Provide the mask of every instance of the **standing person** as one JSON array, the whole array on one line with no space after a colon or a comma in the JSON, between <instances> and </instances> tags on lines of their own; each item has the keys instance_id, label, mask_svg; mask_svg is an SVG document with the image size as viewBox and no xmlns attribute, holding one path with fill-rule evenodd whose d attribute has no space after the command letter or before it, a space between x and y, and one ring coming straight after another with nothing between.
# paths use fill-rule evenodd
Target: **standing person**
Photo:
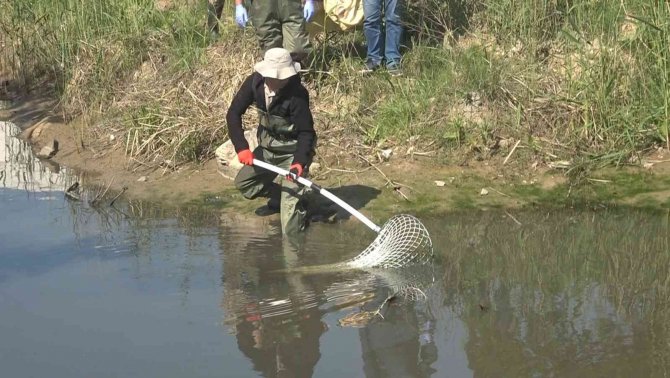
<instances>
[{"instance_id":1,"label":"standing person","mask_svg":"<svg viewBox=\"0 0 670 378\"><path fill-rule=\"evenodd\" d=\"M267 215L280 212L282 231L284 235L305 229L306 212L301 199L304 190L288 177L280 185L274 182L277 174L253 165L254 158L264 161L290 171L299 176L305 176L314 154L316 138L309 101L309 95L301 80L289 51L283 48L271 48L265 53L263 61L254 65L255 72L248 76L233 99L226 117L229 135L237 153L239 161L244 165L235 178L235 185L247 199L262 197L269 198L267 206L257 209L256 215ZM252 153L244 136L242 125L242 116L253 103L257 107L259 115L258 146Z\"/></svg>"},{"instance_id":2,"label":"standing person","mask_svg":"<svg viewBox=\"0 0 670 378\"><path fill-rule=\"evenodd\" d=\"M244 27L250 19L255 29L263 53L272 48L282 47L290 51L296 61L303 62L312 51L312 47L305 26L315 14L314 0L306 0L303 7L302 0L255 0L251 1L249 14L243 0L235 0L235 19L240 27Z\"/></svg>"},{"instance_id":3,"label":"standing person","mask_svg":"<svg viewBox=\"0 0 670 378\"><path fill-rule=\"evenodd\" d=\"M212 37L217 38L219 34L219 22L222 12L224 5L225 0L208 0L207 8L208 10L208 20L207 18L208 31L211 33Z\"/></svg>"},{"instance_id":4,"label":"standing person","mask_svg":"<svg viewBox=\"0 0 670 378\"><path fill-rule=\"evenodd\" d=\"M380 68L384 63L389 73L394 76L402 76L400 48L400 43L403 30L401 20L401 0L363 0L364 17L363 28L364 33L367 43L367 56L363 73L370 73ZM382 11L383 11L385 30L382 30Z\"/></svg>"}]
</instances>

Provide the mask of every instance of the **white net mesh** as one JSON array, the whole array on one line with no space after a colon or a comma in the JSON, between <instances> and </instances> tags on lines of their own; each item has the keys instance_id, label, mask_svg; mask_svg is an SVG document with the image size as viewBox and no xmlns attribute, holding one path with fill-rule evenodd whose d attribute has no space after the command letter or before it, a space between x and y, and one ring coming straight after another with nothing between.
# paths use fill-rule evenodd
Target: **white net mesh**
<instances>
[{"instance_id":1,"label":"white net mesh","mask_svg":"<svg viewBox=\"0 0 670 378\"><path fill-rule=\"evenodd\" d=\"M397 268L413 264L423 264L430 261L433 255L433 246L428 232L424 225L416 217L406 214L402 214L393 217L384 224L375 240L362 252L354 258L345 262L344 265L354 268L372 268L376 267L387 268Z\"/></svg>"}]
</instances>

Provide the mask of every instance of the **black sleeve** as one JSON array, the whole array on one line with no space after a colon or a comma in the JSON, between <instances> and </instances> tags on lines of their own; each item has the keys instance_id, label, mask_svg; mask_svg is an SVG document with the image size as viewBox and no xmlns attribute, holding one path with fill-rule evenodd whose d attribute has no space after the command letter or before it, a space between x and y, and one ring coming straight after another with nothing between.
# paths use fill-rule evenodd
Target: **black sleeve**
<instances>
[{"instance_id":1,"label":"black sleeve","mask_svg":"<svg viewBox=\"0 0 670 378\"><path fill-rule=\"evenodd\" d=\"M312 151L314 147L316 136L314 128L314 123L311 111L309 107L309 98L295 97L291 103L292 107L291 112L291 120L295 127L297 134L297 144L296 151L294 155L293 163L299 163L304 167L309 160Z\"/></svg>"},{"instance_id":2,"label":"black sleeve","mask_svg":"<svg viewBox=\"0 0 670 378\"><path fill-rule=\"evenodd\" d=\"M246 111L254 102L253 86L253 74L247 77L234 97L228 110L226 117L229 137L233 144L237 153L245 149L249 149L248 143L244 136L244 131L242 125L242 116Z\"/></svg>"}]
</instances>

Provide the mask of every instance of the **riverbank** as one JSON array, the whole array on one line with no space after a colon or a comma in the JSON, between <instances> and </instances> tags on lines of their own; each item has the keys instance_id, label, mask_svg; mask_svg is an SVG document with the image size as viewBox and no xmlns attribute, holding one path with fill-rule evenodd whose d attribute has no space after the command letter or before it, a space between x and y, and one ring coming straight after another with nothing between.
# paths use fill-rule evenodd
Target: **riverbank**
<instances>
[{"instance_id":1,"label":"riverbank","mask_svg":"<svg viewBox=\"0 0 670 378\"><path fill-rule=\"evenodd\" d=\"M321 166L312 179L335 192L364 211L382 218L390 213L407 212L431 215L460 210L493 208L518 209L531 206L554 207L589 206L596 208L606 206L625 206L670 208L670 152L661 149L644 157L645 167L609 168L591 172L579 183L572 181L564 169L538 166L535 162L524 166L512 163L513 154L501 161L494 159L462 165L440 162L436 158L417 156L411 158L390 156L386 162L374 163L361 157L353 158L337 155L326 155L318 160ZM214 158L199 164L187 164L176 170L132 164L121 143L110 139L105 143L77 145L79 131L83 126L79 118L67 123L53 112L54 100L46 96L30 95L15 99L13 106L0 111L0 119L15 122L23 129L22 137L29 141L37 151L53 140L58 140L59 152L50 160L80 172L86 184L109 188L114 193L123 192L129 198L177 206L191 204L247 212L263 204L262 200L246 201L235 191L231 180L220 175Z\"/></svg>"},{"instance_id":2,"label":"riverbank","mask_svg":"<svg viewBox=\"0 0 670 378\"><path fill-rule=\"evenodd\" d=\"M670 9L666 3L651 7L639 0L599 5L580 0L568 9L563 2L496 3L495 8L485 1L466 3L423 0L408 8L403 77L393 78L382 71L362 78L358 73L364 54L364 39L360 31L334 33L310 24L317 60L303 79L310 93L319 141L314 181L329 187L346 187L344 199L366 197L362 202L369 210L436 212L475 207L568 206L588 204L630 204L638 206L668 206L668 127L670 107L667 40ZM4 114L26 129L24 137L39 147L56 138L61 145L55 161L85 171L90 182L126 192L128 196L177 204L196 202L246 208L259 203L240 200L229 181L217 174L213 151L228 137L222 121L233 94L260 55L252 29L239 29L229 17L222 18L218 35L204 33L205 3L106 2L89 0L85 4L36 1L30 9L19 1L0 4L0 26L11 32L0 39L0 95L15 102ZM10 96L16 87L31 95ZM243 120L248 127L255 123L254 114ZM372 189L364 196L356 185Z\"/></svg>"}]
</instances>

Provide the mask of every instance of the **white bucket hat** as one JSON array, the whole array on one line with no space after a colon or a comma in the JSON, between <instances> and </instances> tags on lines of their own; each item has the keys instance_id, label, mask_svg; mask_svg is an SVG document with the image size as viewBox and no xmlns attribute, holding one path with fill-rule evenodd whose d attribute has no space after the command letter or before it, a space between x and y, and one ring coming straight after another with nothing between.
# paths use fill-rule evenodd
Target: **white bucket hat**
<instances>
[{"instance_id":1,"label":"white bucket hat","mask_svg":"<svg viewBox=\"0 0 670 378\"><path fill-rule=\"evenodd\" d=\"M272 48L267 50L264 56L264 60L258 63L254 66L254 70L264 77L282 80L287 79L297 74L300 68L299 63L294 62L289 51L283 48Z\"/></svg>"}]
</instances>

